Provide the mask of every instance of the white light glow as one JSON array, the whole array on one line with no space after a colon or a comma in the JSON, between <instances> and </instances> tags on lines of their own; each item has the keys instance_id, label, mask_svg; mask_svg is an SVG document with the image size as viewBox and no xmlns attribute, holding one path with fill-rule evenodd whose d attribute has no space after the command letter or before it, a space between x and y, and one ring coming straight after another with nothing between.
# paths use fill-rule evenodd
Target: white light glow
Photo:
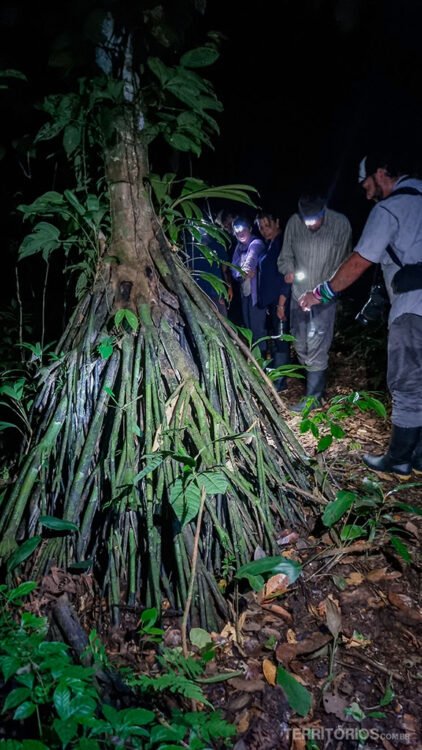
<instances>
[{"instance_id":1,"label":"white light glow","mask_svg":"<svg viewBox=\"0 0 422 750\"><path fill-rule=\"evenodd\" d=\"M305 274L303 271L299 271L295 273L295 277L297 281L303 281L305 278Z\"/></svg>"}]
</instances>

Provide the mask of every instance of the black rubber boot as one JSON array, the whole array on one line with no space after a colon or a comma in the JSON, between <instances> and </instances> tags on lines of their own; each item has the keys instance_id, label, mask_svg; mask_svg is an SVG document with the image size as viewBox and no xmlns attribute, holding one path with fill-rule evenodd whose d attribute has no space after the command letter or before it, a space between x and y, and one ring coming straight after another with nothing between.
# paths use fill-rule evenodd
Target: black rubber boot
<instances>
[{"instance_id":1,"label":"black rubber boot","mask_svg":"<svg viewBox=\"0 0 422 750\"><path fill-rule=\"evenodd\" d=\"M298 403L290 407L290 411L299 413L310 404L310 411L321 406L321 404L325 389L326 377L326 370L321 371L309 371L307 374L306 396ZM310 401L311 397L314 401Z\"/></svg>"},{"instance_id":2,"label":"black rubber boot","mask_svg":"<svg viewBox=\"0 0 422 750\"><path fill-rule=\"evenodd\" d=\"M273 359L272 363L272 367L277 368L281 366L290 364L290 354L287 352L276 352ZM286 377L284 376L274 381L274 386L278 392L282 392L287 389Z\"/></svg>"},{"instance_id":3,"label":"black rubber boot","mask_svg":"<svg viewBox=\"0 0 422 750\"><path fill-rule=\"evenodd\" d=\"M412 472L412 467L413 453L418 443L419 439L420 428L406 428L393 425L389 448L384 456L373 456L367 453L363 457L363 461L368 468L387 478L395 477L402 480L408 480Z\"/></svg>"},{"instance_id":4,"label":"black rubber boot","mask_svg":"<svg viewBox=\"0 0 422 750\"><path fill-rule=\"evenodd\" d=\"M412 455L412 464L413 472L418 476L422 475L422 428L419 428L419 432L418 441Z\"/></svg>"}]
</instances>

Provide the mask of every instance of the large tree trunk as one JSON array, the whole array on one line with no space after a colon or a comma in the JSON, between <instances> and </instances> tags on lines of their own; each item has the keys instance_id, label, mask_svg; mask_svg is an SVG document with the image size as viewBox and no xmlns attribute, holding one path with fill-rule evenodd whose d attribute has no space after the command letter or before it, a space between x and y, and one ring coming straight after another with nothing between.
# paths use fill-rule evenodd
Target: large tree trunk
<instances>
[{"instance_id":1,"label":"large tree trunk","mask_svg":"<svg viewBox=\"0 0 422 750\"><path fill-rule=\"evenodd\" d=\"M314 481L301 447L280 416L280 400L248 351L203 295L167 241L154 214L148 190L146 152L132 122L122 122L119 139L105 157L110 192L113 234L107 253L119 260L111 266L102 261L93 291L80 302L57 348L60 360L41 372L39 392L34 407L35 434L1 518L2 558L6 561L19 543L37 535L43 536L31 558L30 578L39 578L52 566L92 566L109 601L116 622L121 604L160 605L163 597L176 609L185 607L189 584L196 526L195 496L175 501L174 486L186 476L186 467L199 474L214 472L225 479L224 493L207 491L199 544L199 556L191 612L193 621L210 628L228 615L227 602L216 580L251 559L258 546L275 555L277 533L285 526L305 525ZM136 332L113 328L113 313L123 307L137 314L140 325ZM40 517L49 515L75 523L80 531L74 533L47 531L40 526ZM106 359L99 357L97 346L106 334L116 336L112 355ZM151 462L151 453L160 458L156 468L138 476Z\"/></svg>"}]
</instances>

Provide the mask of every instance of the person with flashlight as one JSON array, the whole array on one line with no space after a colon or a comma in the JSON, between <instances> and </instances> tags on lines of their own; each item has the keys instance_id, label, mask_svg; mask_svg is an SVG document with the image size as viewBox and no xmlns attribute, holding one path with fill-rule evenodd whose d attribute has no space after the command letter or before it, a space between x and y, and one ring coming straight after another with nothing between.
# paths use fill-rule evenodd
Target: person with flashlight
<instances>
[{"instance_id":1,"label":"person with flashlight","mask_svg":"<svg viewBox=\"0 0 422 750\"><path fill-rule=\"evenodd\" d=\"M272 370L284 365L290 364L290 342L283 340L283 334L290 334L290 321L289 323L291 285L285 282L284 277L278 272L277 263L281 248L283 236L278 213L274 210L260 209L255 220L260 232L266 243L265 252L260 256L258 266L258 307L262 308L267 310L267 320L269 332L271 336L272 358L270 363ZM282 392L287 388L286 377L282 376L273 381L277 392Z\"/></svg>"},{"instance_id":2,"label":"person with flashlight","mask_svg":"<svg viewBox=\"0 0 422 750\"><path fill-rule=\"evenodd\" d=\"M400 155L384 152L367 155L360 164L359 179L368 200L375 201L354 251L333 274L310 290L311 286L299 297L299 305L305 316L312 311L326 308L373 264L381 264L391 306L389 316L387 382L392 399L392 429L389 447L383 456L364 454L363 460L367 467L382 476L408 480L413 472L422 476L422 394L421 383L422 361L422 180L410 177L411 170Z\"/></svg>"},{"instance_id":3,"label":"person with flashlight","mask_svg":"<svg viewBox=\"0 0 422 750\"><path fill-rule=\"evenodd\" d=\"M299 303L300 296L308 289L315 286L333 273L350 253L352 248L352 229L347 216L327 208L327 199L316 193L301 195L298 204L298 212L290 217L285 228L283 244L278 260L278 268L287 283L292 283L292 291L290 307L290 318L291 332L295 338L294 345L299 362L306 367L306 397L289 408L294 412L300 412L306 407L315 408L320 404L324 394L329 354L334 332L336 309L336 301L334 297L329 304L315 308L304 309Z\"/></svg>"},{"instance_id":4,"label":"person with flashlight","mask_svg":"<svg viewBox=\"0 0 422 750\"><path fill-rule=\"evenodd\" d=\"M257 268L260 256L265 252L265 242L252 233L253 223L245 216L237 216L232 223L234 237L237 241L233 254L231 272L234 279L240 283L240 294L243 325L252 331L254 342L266 336L266 309L258 308L257 273ZM265 358L266 350L266 342L262 340L259 346L261 354Z\"/></svg>"}]
</instances>

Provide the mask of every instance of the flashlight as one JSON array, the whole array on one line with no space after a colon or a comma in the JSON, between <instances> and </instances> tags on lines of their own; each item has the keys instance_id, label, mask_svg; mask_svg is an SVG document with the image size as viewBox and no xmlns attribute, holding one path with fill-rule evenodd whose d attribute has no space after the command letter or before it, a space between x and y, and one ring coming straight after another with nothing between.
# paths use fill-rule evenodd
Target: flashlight
<instances>
[{"instance_id":1,"label":"flashlight","mask_svg":"<svg viewBox=\"0 0 422 750\"><path fill-rule=\"evenodd\" d=\"M303 271L299 271L295 273L295 279L298 281L303 281L305 278L305 274Z\"/></svg>"}]
</instances>

